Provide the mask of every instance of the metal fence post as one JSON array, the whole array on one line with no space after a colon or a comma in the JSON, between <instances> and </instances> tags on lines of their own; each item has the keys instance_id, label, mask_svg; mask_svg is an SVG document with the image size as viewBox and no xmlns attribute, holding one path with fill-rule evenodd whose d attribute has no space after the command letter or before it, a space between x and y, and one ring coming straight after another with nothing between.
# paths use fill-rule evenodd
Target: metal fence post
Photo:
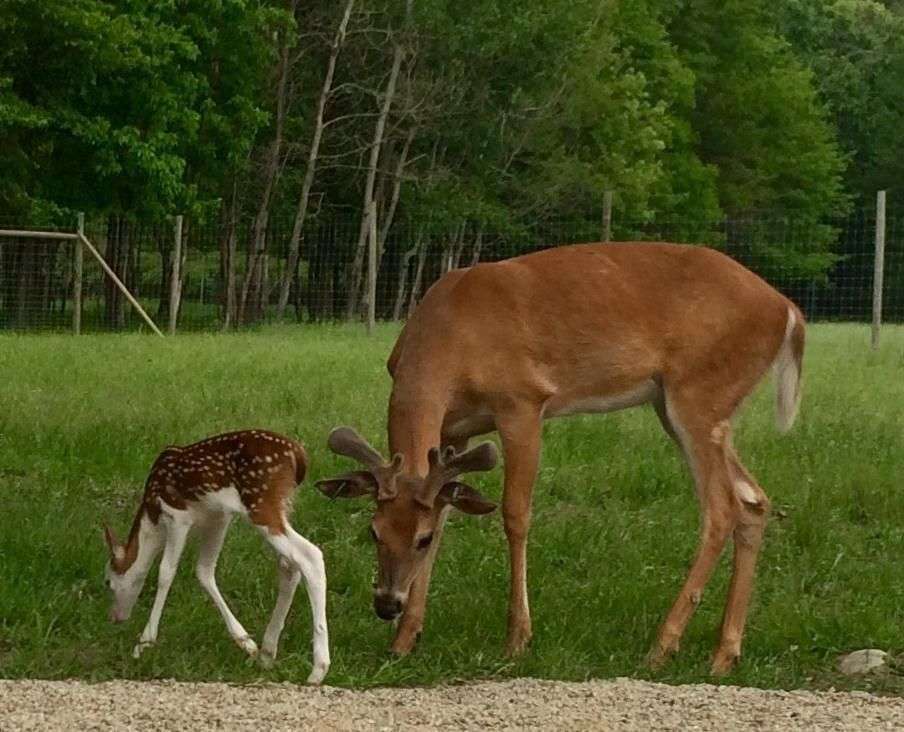
<instances>
[{"instance_id":1,"label":"metal fence post","mask_svg":"<svg viewBox=\"0 0 904 732\"><path fill-rule=\"evenodd\" d=\"M72 325L74 334L79 335L81 331L82 307L83 267L83 246L80 238L74 241L73 287L73 306ZM77 229L80 236L84 236L84 213L79 213L78 218Z\"/></svg>"},{"instance_id":2,"label":"metal fence post","mask_svg":"<svg viewBox=\"0 0 904 732\"><path fill-rule=\"evenodd\" d=\"M872 337L872 347L875 351L879 346L883 304L884 262L886 226L886 191L878 191L877 198L875 242L875 254L873 288Z\"/></svg>"},{"instance_id":3,"label":"metal fence post","mask_svg":"<svg viewBox=\"0 0 904 732\"><path fill-rule=\"evenodd\" d=\"M181 275L182 241L183 216L178 214L175 218L174 239L172 257L169 311L169 334L173 336L176 332L181 295Z\"/></svg>"}]
</instances>

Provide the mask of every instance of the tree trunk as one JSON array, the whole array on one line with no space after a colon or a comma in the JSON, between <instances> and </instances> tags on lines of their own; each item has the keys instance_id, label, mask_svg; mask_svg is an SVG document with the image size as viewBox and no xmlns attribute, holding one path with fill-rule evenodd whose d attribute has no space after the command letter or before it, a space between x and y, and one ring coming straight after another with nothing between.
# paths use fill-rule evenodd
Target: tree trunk
<instances>
[{"instance_id":1,"label":"tree trunk","mask_svg":"<svg viewBox=\"0 0 904 732\"><path fill-rule=\"evenodd\" d=\"M413 247L405 252L403 255L399 273L397 294L393 310L392 321L397 321L401 318L401 314L404 302L405 294L411 259L418 253L422 242L423 235L419 234Z\"/></svg>"},{"instance_id":2,"label":"tree trunk","mask_svg":"<svg viewBox=\"0 0 904 732\"><path fill-rule=\"evenodd\" d=\"M465 245L466 222L462 222L458 232L457 239L453 241L450 264L450 270L459 268L461 258Z\"/></svg>"},{"instance_id":3,"label":"tree trunk","mask_svg":"<svg viewBox=\"0 0 904 732\"><path fill-rule=\"evenodd\" d=\"M17 283L16 302L16 322L18 327L24 329L27 324L28 308L27 310L29 283L31 277L31 272L33 256L26 242L19 240L20 252Z\"/></svg>"},{"instance_id":4,"label":"tree trunk","mask_svg":"<svg viewBox=\"0 0 904 732\"><path fill-rule=\"evenodd\" d=\"M380 223L382 224L378 240L377 265L378 271L382 260L389 232L392 225L399 200L402 178L411 145L417 132L417 127L413 126L408 133L401 151L397 159L393 175L393 183L389 203Z\"/></svg>"},{"instance_id":5,"label":"tree trunk","mask_svg":"<svg viewBox=\"0 0 904 732\"><path fill-rule=\"evenodd\" d=\"M479 263L483 242L483 232L481 229L477 234L472 254L470 265L472 267Z\"/></svg>"},{"instance_id":6,"label":"tree trunk","mask_svg":"<svg viewBox=\"0 0 904 732\"><path fill-rule=\"evenodd\" d=\"M236 278L235 267L237 234L235 216L235 199L226 210L223 233L220 239L220 279L223 288L221 310L222 330L227 331L234 325L236 314Z\"/></svg>"},{"instance_id":7,"label":"tree trunk","mask_svg":"<svg viewBox=\"0 0 904 732\"><path fill-rule=\"evenodd\" d=\"M158 323L163 323L168 322L169 316L169 293L170 293L172 245L168 237L162 232L157 231L156 236L161 262L161 267L160 278L158 284L158 305L156 315L156 319Z\"/></svg>"},{"instance_id":8,"label":"tree trunk","mask_svg":"<svg viewBox=\"0 0 904 732\"><path fill-rule=\"evenodd\" d=\"M415 276L408 305L407 317L410 318L416 306L419 293L422 285L423 275L426 259L428 246L427 242L423 242L418 253L418 259Z\"/></svg>"},{"instance_id":9,"label":"tree trunk","mask_svg":"<svg viewBox=\"0 0 904 732\"><path fill-rule=\"evenodd\" d=\"M338 57L345 40L348 24L356 0L348 0L347 4L332 44L330 55L316 111L314 129L305 172L288 249L286 267L280 286L280 291L277 308L277 319L282 319L288 301L292 282L296 272L301 250L301 239L317 165L324 128L324 113L327 101L331 94L334 74Z\"/></svg>"},{"instance_id":10,"label":"tree trunk","mask_svg":"<svg viewBox=\"0 0 904 732\"><path fill-rule=\"evenodd\" d=\"M362 280L364 257L367 241L368 225L368 215L374 199L374 189L380 153L382 148L386 122L394 97L403 55L402 45L396 42L393 55L393 62L382 105L375 127L371 148L363 200L361 222L348 284L348 300L346 314L347 319L352 319L358 308L360 287L362 287Z\"/></svg>"},{"instance_id":11,"label":"tree trunk","mask_svg":"<svg viewBox=\"0 0 904 732\"><path fill-rule=\"evenodd\" d=\"M107 242L105 257L110 268L126 286L129 279L128 272L131 254L130 227L129 222L124 218L116 214L108 216L107 235ZM120 290L109 276L104 276L105 305L104 310L106 324L112 329L116 330L123 329L125 325L125 301Z\"/></svg>"},{"instance_id":12,"label":"tree trunk","mask_svg":"<svg viewBox=\"0 0 904 732\"><path fill-rule=\"evenodd\" d=\"M464 244L464 235L466 222L463 222L449 240L445 244L443 248L441 264L441 275L445 274L452 270L457 268L458 264Z\"/></svg>"},{"instance_id":13,"label":"tree trunk","mask_svg":"<svg viewBox=\"0 0 904 732\"><path fill-rule=\"evenodd\" d=\"M286 89L289 70L289 49L288 36L284 35L281 43L277 68L276 113L273 138L265 156L263 174L263 184L260 201L252 230L250 245L251 253L242 289L241 301L239 309L242 322L256 319L260 313L260 292L262 277L263 259L266 255L267 241L266 233L269 221L270 207L279 169L283 143L286 108ZM299 0L288 0L289 9L293 16Z\"/></svg>"}]
</instances>

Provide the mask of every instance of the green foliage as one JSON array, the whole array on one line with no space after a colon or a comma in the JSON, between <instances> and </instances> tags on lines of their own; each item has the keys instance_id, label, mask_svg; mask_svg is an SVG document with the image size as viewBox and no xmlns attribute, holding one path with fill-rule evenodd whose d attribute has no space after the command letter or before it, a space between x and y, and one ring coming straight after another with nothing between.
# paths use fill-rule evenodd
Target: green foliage
<instances>
[{"instance_id":1,"label":"green foliage","mask_svg":"<svg viewBox=\"0 0 904 732\"><path fill-rule=\"evenodd\" d=\"M596 226L604 189L615 190L617 233L626 236L660 220L686 221L681 238L704 237L712 220L756 211L780 212L820 227L879 186L892 186L904 176L899 132L904 114L904 20L900 4L863 0L728 0L587 0L522 2L429 0L400 1L356 0L328 99L310 215L360 216L368 148L394 54L402 48L402 69L380 155L377 191L384 212L402 143L411 132L395 221L470 222L475 229L523 230L553 218L583 219ZM288 39L290 58L282 145L270 203L272 218L292 219L307 164L316 111L334 36L346 2L267 0L189 0L151 4L127 0L7 0L0 25L0 217L36 220L82 209L97 213L126 212L138 218L158 218L177 210L209 221L219 215L254 216L267 189L263 163L274 142L279 48ZM833 230L825 226L817 236L758 245L803 276L823 272L832 260Z\"/></svg>"},{"instance_id":2,"label":"green foliage","mask_svg":"<svg viewBox=\"0 0 904 732\"><path fill-rule=\"evenodd\" d=\"M786 0L779 4L783 29L798 57L813 70L815 84L831 115L842 147L851 161L848 173L849 191L871 203L876 190L898 187L904 175L904 155L901 150L900 133L904 120L902 93L904 86L904 9L899 2L883 4L874 0Z\"/></svg>"}]
</instances>

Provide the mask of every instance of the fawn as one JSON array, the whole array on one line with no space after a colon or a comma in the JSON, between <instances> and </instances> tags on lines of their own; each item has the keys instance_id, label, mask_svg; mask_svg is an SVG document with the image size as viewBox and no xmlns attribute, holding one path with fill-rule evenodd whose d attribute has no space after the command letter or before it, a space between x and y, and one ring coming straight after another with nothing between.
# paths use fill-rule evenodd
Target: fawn
<instances>
[{"instance_id":1,"label":"fawn","mask_svg":"<svg viewBox=\"0 0 904 732\"><path fill-rule=\"evenodd\" d=\"M103 528L110 556L105 572L107 584L114 596L109 619L118 623L128 619L155 558L162 550L155 600L147 623L133 652L135 658L156 642L162 611L190 530L196 527L202 538L196 569L197 578L220 612L231 638L250 656L258 656L258 648L227 605L216 584L215 568L229 526L235 514L246 516L276 552L278 559L279 595L261 645L259 660L268 667L276 657L278 642L299 581L304 578L313 614L313 669L307 682L320 684L330 665L326 616L326 576L321 550L294 530L288 520L291 500L308 467L308 457L301 443L266 430L248 430L217 435L185 447L168 446L155 460L145 485L144 495L125 544L118 541L108 526Z\"/></svg>"}]
</instances>

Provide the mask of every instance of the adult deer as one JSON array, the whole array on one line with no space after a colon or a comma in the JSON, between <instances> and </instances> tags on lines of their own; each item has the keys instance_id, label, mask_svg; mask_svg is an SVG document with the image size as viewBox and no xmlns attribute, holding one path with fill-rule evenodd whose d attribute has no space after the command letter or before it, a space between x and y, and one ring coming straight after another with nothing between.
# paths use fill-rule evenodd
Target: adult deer
<instances>
[{"instance_id":1,"label":"adult deer","mask_svg":"<svg viewBox=\"0 0 904 732\"><path fill-rule=\"evenodd\" d=\"M454 480L462 471L492 468L496 454L489 443L461 453L469 438L496 430L500 434L505 462L503 516L510 554L511 578L507 652L522 652L531 635L526 569L526 543L544 419L578 413L602 413L648 403L654 407L666 432L679 444L691 468L702 513L699 549L680 593L660 629L649 660L657 666L678 649L680 639L729 536L734 538L733 572L713 672L727 672L738 659L758 554L769 508L768 497L740 461L732 445L731 420L740 404L774 363L777 371L777 419L780 430L790 429L798 409L805 326L799 309L756 275L723 254L706 248L662 243L623 243L561 247L448 273L430 289L400 335L387 364L393 379L388 418L391 464L347 427L333 432L329 444L335 452L361 461L367 469L317 483L329 497L374 496L377 505L372 525L380 570L373 603L381 619L401 618L391 649L400 654L410 652L423 626L426 595L444 521L452 505L468 513L486 513L496 507L471 488Z\"/></svg>"},{"instance_id":2,"label":"adult deer","mask_svg":"<svg viewBox=\"0 0 904 732\"><path fill-rule=\"evenodd\" d=\"M110 619L121 623L129 617L156 556L162 551L156 594L150 617L132 654L137 658L157 640L160 618L189 532L195 528L202 535L196 570L197 578L219 611L233 640L251 657L258 655L258 648L228 606L217 585L215 575L217 562L229 526L235 514L248 518L274 550L278 558L279 596L263 638L260 661L268 667L276 657L278 642L299 581L304 577L313 616L313 669L307 682L320 683L330 666L326 614L326 579L322 554L316 546L295 532L288 520L289 507L297 484L303 480L309 463L303 445L287 437L264 430L249 430L218 435L185 447L168 447L157 457L147 479L144 494L126 543L119 542L107 526L104 531L109 553L105 579L113 595Z\"/></svg>"}]
</instances>

